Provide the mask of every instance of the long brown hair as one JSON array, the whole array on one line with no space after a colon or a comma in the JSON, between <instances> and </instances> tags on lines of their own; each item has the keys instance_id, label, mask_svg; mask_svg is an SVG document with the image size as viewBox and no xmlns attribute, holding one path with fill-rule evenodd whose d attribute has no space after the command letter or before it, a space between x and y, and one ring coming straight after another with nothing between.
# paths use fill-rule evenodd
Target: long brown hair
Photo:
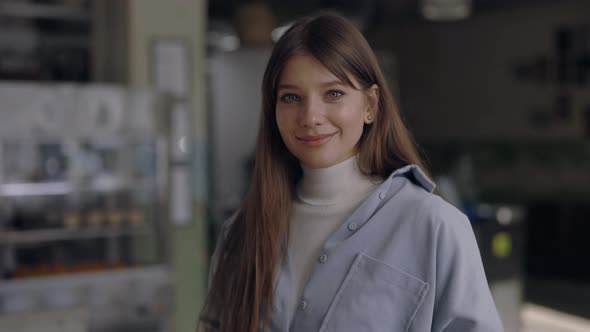
<instances>
[{"instance_id":1,"label":"long brown hair","mask_svg":"<svg viewBox=\"0 0 590 332\"><path fill-rule=\"evenodd\" d=\"M414 142L402 119L372 50L360 31L350 21L335 15L323 15L314 17L307 17L297 20L275 45L264 74L262 86L263 101L256 147L254 168L249 190L218 251L218 260L207 299L200 320L204 327L215 325L223 332L256 332L261 321L266 329L269 323L274 294L275 279L286 253L285 249L289 231L288 219L295 187L302 173L299 163L284 144L276 124L275 111L277 88L282 70L289 59L295 54L304 52L313 56L343 82L353 87L351 75L365 90L375 84L379 87L379 100L373 123L365 126L358 145L360 170L367 176L384 178L397 168L410 164L416 164L423 167Z\"/></svg>"}]
</instances>

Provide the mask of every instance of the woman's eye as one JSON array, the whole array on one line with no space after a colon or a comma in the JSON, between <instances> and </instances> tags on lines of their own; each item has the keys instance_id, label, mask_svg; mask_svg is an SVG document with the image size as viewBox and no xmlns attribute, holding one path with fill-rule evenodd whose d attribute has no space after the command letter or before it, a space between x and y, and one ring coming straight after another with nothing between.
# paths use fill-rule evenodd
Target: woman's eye
<instances>
[{"instance_id":1,"label":"woman's eye","mask_svg":"<svg viewBox=\"0 0 590 332\"><path fill-rule=\"evenodd\" d=\"M340 97L345 94L341 91L336 90L332 90L328 92L327 95L330 99L336 99Z\"/></svg>"},{"instance_id":2,"label":"woman's eye","mask_svg":"<svg viewBox=\"0 0 590 332\"><path fill-rule=\"evenodd\" d=\"M282 95L280 98L281 101L287 103L291 103L299 101L299 97L297 95L291 94L284 94L286 95Z\"/></svg>"}]
</instances>

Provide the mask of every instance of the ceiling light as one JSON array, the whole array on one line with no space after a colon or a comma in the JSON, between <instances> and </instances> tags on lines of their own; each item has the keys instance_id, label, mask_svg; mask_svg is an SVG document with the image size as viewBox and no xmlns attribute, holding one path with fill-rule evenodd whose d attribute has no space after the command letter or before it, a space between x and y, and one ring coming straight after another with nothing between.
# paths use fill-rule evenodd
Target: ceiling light
<instances>
[{"instance_id":1,"label":"ceiling light","mask_svg":"<svg viewBox=\"0 0 590 332\"><path fill-rule=\"evenodd\" d=\"M472 9L472 0L421 0L420 6L420 10L424 18L435 21L453 21L465 19L471 15Z\"/></svg>"}]
</instances>

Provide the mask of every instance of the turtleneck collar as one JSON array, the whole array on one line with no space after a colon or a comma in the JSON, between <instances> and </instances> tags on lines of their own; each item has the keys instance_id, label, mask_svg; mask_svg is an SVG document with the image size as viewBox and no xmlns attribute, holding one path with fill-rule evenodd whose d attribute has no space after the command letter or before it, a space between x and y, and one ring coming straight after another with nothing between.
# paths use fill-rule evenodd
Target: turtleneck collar
<instances>
[{"instance_id":1,"label":"turtleneck collar","mask_svg":"<svg viewBox=\"0 0 590 332\"><path fill-rule=\"evenodd\" d=\"M352 202L364 197L378 186L379 182L375 182L370 179L361 173L358 167L358 156L356 155L344 161L329 167L312 169L301 164L303 172L303 176L297 187L297 197L301 202L312 205L325 205L344 204Z\"/></svg>"}]
</instances>

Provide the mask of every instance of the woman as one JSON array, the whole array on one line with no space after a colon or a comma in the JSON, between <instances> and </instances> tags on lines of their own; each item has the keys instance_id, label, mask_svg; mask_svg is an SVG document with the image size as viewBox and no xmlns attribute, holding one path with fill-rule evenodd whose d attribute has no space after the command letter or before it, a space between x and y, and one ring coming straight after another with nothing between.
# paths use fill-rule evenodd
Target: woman
<instances>
[{"instance_id":1,"label":"woman","mask_svg":"<svg viewBox=\"0 0 590 332\"><path fill-rule=\"evenodd\" d=\"M434 185L425 174L414 143L400 116L374 55L364 37L349 21L337 16L326 15L298 20L276 44L265 72L262 85L263 105L251 185L238 213L225 224L214 255L209 293L199 324L207 330L232 331L442 331L501 331L502 327L488 288L478 249L469 222L465 215L432 193Z\"/></svg>"}]
</instances>

